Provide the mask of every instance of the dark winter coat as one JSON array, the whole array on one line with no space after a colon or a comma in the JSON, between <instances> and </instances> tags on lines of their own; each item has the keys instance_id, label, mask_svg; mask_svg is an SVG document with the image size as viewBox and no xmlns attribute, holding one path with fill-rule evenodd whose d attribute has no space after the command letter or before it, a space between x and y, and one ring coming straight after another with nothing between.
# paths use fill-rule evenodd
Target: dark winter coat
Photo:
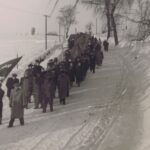
<instances>
[{"instance_id":1,"label":"dark winter coat","mask_svg":"<svg viewBox=\"0 0 150 150\"><path fill-rule=\"evenodd\" d=\"M58 88L59 98L61 99L65 99L66 98L69 86L69 79L68 75L64 74L66 73L61 73L58 77Z\"/></svg>"},{"instance_id":2,"label":"dark winter coat","mask_svg":"<svg viewBox=\"0 0 150 150\"><path fill-rule=\"evenodd\" d=\"M7 91L7 96L10 97L11 91L13 88L15 83L19 83L19 79L18 78L14 79L11 77L9 78L8 78L6 83Z\"/></svg>"},{"instance_id":3,"label":"dark winter coat","mask_svg":"<svg viewBox=\"0 0 150 150\"><path fill-rule=\"evenodd\" d=\"M23 99L23 93L21 89L19 87L18 89L14 89L11 91L10 100L11 114L11 118L23 118L24 114L24 107L23 102L24 104Z\"/></svg>"},{"instance_id":4,"label":"dark winter coat","mask_svg":"<svg viewBox=\"0 0 150 150\"><path fill-rule=\"evenodd\" d=\"M91 67L95 67L96 63L96 57L94 53L93 52L90 56L90 65Z\"/></svg>"},{"instance_id":5,"label":"dark winter coat","mask_svg":"<svg viewBox=\"0 0 150 150\"><path fill-rule=\"evenodd\" d=\"M36 106L41 102L42 90L41 89L42 81L41 77L37 78L38 77L33 77L33 94L36 105Z\"/></svg>"},{"instance_id":6,"label":"dark winter coat","mask_svg":"<svg viewBox=\"0 0 150 150\"><path fill-rule=\"evenodd\" d=\"M103 52L102 51L98 51L96 55L96 64L98 65L102 65L102 62L104 58Z\"/></svg>"},{"instance_id":7,"label":"dark winter coat","mask_svg":"<svg viewBox=\"0 0 150 150\"><path fill-rule=\"evenodd\" d=\"M109 44L106 40L103 42L104 50L107 51L108 51Z\"/></svg>"},{"instance_id":8,"label":"dark winter coat","mask_svg":"<svg viewBox=\"0 0 150 150\"><path fill-rule=\"evenodd\" d=\"M32 83L29 77L24 77L21 79L22 85L21 84L22 88L23 94L23 99L24 105L27 105L28 102L32 92Z\"/></svg>"},{"instance_id":9,"label":"dark winter coat","mask_svg":"<svg viewBox=\"0 0 150 150\"><path fill-rule=\"evenodd\" d=\"M3 100L2 102L3 98L5 92L1 89L0 90L0 119L2 118L2 114L3 104Z\"/></svg>"},{"instance_id":10,"label":"dark winter coat","mask_svg":"<svg viewBox=\"0 0 150 150\"><path fill-rule=\"evenodd\" d=\"M81 82L82 78L82 63L80 62L76 62L75 69L75 75L77 84L79 82Z\"/></svg>"},{"instance_id":11,"label":"dark winter coat","mask_svg":"<svg viewBox=\"0 0 150 150\"><path fill-rule=\"evenodd\" d=\"M33 75L34 77L38 77L41 76L43 69L43 67L39 65L40 66L35 65L33 68Z\"/></svg>"},{"instance_id":12,"label":"dark winter coat","mask_svg":"<svg viewBox=\"0 0 150 150\"><path fill-rule=\"evenodd\" d=\"M71 62L69 64L69 76L70 82L74 82L75 80L75 71L74 64L75 63Z\"/></svg>"},{"instance_id":13,"label":"dark winter coat","mask_svg":"<svg viewBox=\"0 0 150 150\"><path fill-rule=\"evenodd\" d=\"M54 85L53 78L46 78L45 77L44 82L42 86L43 94L43 99L48 98L49 100L53 100L54 92Z\"/></svg>"}]
</instances>

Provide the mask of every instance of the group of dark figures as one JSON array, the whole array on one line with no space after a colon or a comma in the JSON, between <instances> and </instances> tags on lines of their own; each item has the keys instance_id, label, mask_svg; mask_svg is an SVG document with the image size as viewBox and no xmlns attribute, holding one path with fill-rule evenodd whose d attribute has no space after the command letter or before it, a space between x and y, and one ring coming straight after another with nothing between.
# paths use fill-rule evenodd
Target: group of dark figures
<instances>
[{"instance_id":1,"label":"group of dark figures","mask_svg":"<svg viewBox=\"0 0 150 150\"><path fill-rule=\"evenodd\" d=\"M101 41L91 36L88 43L85 51L81 55L74 58L71 55L71 50L65 50L64 57L63 61L59 62L57 58L52 59L51 58L47 64L47 68L45 69L40 65L40 61L36 60L35 64L29 64L27 69L25 70L24 75L20 80L17 78L17 74L12 74L12 77L8 78L6 83L7 89L7 95L9 99L9 103L11 110L11 114L10 121L8 127L13 127L13 124L16 118L20 119L20 124L24 126L24 108L28 108L28 104L31 103L31 97L33 94L34 100L34 109L42 109L43 113L45 113L47 109L49 103L51 113L53 110L53 101L56 96L56 91L58 91L58 95L59 101L61 105L66 105L66 98L69 97L69 92L74 83L79 87L80 87L81 82L85 80L88 70L95 73L95 69L96 65L101 66L103 61L104 56L101 47ZM2 112L3 104L2 100L5 92L1 89L2 84L0 84L0 125L2 122ZM108 43L106 47L104 45L104 50L108 52ZM99 57L96 56L99 54ZM69 42L68 40L68 44L70 44Z\"/></svg>"}]
</instances>

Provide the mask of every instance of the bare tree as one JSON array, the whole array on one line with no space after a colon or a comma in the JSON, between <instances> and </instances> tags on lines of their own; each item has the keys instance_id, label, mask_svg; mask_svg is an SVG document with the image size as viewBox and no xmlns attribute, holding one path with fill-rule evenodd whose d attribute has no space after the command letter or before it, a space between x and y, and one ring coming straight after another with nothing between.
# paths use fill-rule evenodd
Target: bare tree
<instances>
[{"instance_id":1,"label":"bare tree","mask_svg":"<svg viewBox=\"0 0 150 150\"><path fill-rule=\"evenodd\" d=\"M135 14L134 15L129 17L128 15L121 14L117 14L121 16L119 17L123 17L125 18L129 21L135 23L137 26L137 34L135 39L133 40L137 40L139 41L143 40L144 41L149 35L150 37L150 1L148 0L137 0L137 6L135 12Z\"/></svg>"},{"instance_id":2,"label":"bare tree","mask_svg":"<svg viewBox=\"0 0 150 150\"><path fill-rule=\"evenodd\" d=\"M68 6L64 6L64 7L60 9L60 15L58 16L58 20L61 25L64 26L66 37L68 37L69 30L71 26L72 25L76 23L76 11L75 7L71 5L66 5Z\"/></svg>"},{"instance_id":3,"label":"bare tree","mask_svg":"<svg viewBox=\"0 0 150 150\"><path fill-rule=\"evenodd\" d=\"M137 12L139 19L135 21L138 23L138 34L137 36L139 40L145 40L149 35L150 37L150 1L148 0L142 1L138 0L138 7L139 7Z\"/></svg>"},{"instance_id":4,"label":"bare tree","mask_svg":"<svg viewBox=\"0 0 150 150\"><path fill-rule=\"evenodd\" d=\"M93 7L95 12L98 13L100 12L101 13L105 15L107 19L107 38L108 40L111 34L111 31L113 31L114 38L116 46L119 42L118 38L117 27L115 16L117 12L118 14L118 10L119 10L124 7L125 2L130 6L133 2L133 0L125 0L127 1L123 0L95 0L89 1L83 0L84 3L89 3Z\"/></svg>"}]
</instances>

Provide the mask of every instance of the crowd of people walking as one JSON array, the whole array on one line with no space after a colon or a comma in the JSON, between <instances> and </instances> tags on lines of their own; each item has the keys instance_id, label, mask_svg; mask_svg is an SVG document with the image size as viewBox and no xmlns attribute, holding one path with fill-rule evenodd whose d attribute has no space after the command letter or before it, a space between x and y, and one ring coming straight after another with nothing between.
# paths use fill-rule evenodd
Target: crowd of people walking
<instances>
[{"instance_id":1,"label":"crowd of people walking","mask_svg":"<svg viewBox=\"0 0 150 150\"><path fill-rule=\"evenodd\" d=\"M64 59L61 61L58 60L58 58L50 59L47 64L47 68L43 68L40 64L40 60L35 60L35 64L29 64L27 69L25 70L24 75L20 80L17 78L17 74L12 74L12 77L8 78L6 83L7 89L7 95L9 99L9 103L11 110L11 114L10 121L8 127L13 127L13 124L16 118L20 119L20 124L24 126L24 108L28 109L31 102L31 97L33 94L34 104L34 109L42 109L42 113L46 113L48 105L51 112L54 110L53 105L54 100L58 94L59 102L62 106L66 104L66 99L70 94L70 90L76 83L76 86L80 87L82 82L86 79L87 73L89 69L92 73L95 73L95 69L96 65L101 66L103 62L104 57L102 47L103 45L105 51L108 51L109 42L105 41L102 44L101 40L90 36L87 41L85 50L81 54L76 56L77 57L72 56L72 48L75 44L75 39L68 39L68 49L64 53ZM1 89L1 83L0 85L0 125L2 122L2 100L5 92Z\"/></svg>"}]
</instances>

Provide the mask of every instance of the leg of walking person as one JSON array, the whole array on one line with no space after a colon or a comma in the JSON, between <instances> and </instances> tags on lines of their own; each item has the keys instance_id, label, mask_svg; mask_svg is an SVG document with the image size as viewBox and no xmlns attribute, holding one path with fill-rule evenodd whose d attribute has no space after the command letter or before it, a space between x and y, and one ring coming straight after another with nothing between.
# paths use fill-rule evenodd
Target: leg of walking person
<instances>
[{"instance_id":1,"label":"leg of walking person","mask_svg":"<svg viewBox=\"0 0 150 150\"><path fill-rule=\"evenodd\" d=\"M13 126L13 124L15 120L14 118L11 118L9 122L8 128L14 127Z\"/></svg>"},{"instance_id":2,"label":"leg of walking person","mask_svg":"<svg viewBox=\"0 0 150 150\"><path fill-rule=\"evenodd\" d=\"M23 127L24 123L24 118L23 117L19 119L20 121L20 125L22 125Z\"/></svg>"},{"instance_id":3,"label":"leg of walking person","mask_svg":"<svg viewBox=\"0 0 150 150\"><path fill-rule=\"evenodd\" d=\"M3 107L3 103L1 101L0 106L0 126L2 123L2 115Z\"/></svg>"}]
</instances>

